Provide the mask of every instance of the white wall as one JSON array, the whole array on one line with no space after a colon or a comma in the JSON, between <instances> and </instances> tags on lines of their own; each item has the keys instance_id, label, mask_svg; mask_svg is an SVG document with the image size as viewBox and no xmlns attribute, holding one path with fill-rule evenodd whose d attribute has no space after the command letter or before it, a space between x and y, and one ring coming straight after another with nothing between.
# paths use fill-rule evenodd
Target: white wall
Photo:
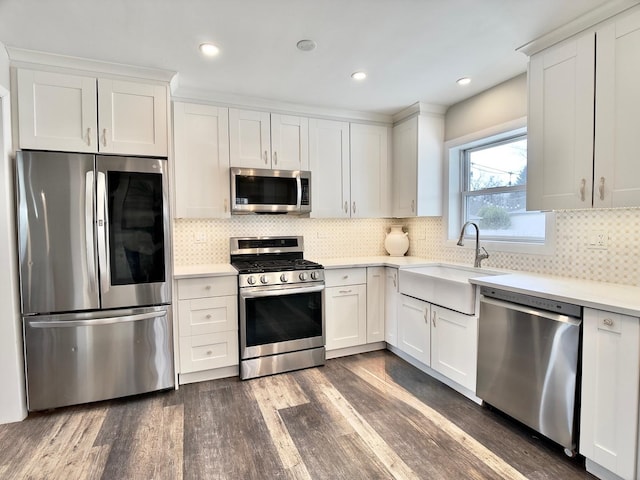
<instances>
[{"instance_id":1,"label":"white wall","mask_svg":"<svg viewBox=\"0 0 640 480\"><path fill-rule=\"evenodd\" d=\"M526 117L527 113L527 79L526 74L522 74L485 91L466 100L452 106L447 110L445 118L445 140L457 139L469 134L485 130L495 126L503 124L515 119Z\"/></svg>"},{"instance_id":2,"label":"white wall","mask_svg":"<svg viewBox=\"0 0 640 480\"><path fill-rule=\"evenodd\" d=\"M19 313L15 235L13 196L13 168L10 156L11 150L10 90L9 59L4 46L0 42L0 218L0 269L3 273L0 278L0 423L7 423L21 420L26 417L26 406L24 380L21 323Z\"/></svg>"}]
</instances>

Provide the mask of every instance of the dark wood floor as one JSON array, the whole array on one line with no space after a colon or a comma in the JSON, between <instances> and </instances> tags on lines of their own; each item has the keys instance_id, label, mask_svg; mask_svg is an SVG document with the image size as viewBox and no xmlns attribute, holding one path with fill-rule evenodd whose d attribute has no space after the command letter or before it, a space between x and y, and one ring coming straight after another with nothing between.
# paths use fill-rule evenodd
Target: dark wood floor
<instances>
[{"instance_id":1,"label":"dark wood floor","mask_svg":"<svg viewBox=\"0 0 640 480\"><path fill-rule=\"evenodd\" d=\"M228 379L183 386L179 390L34 414L23 422L0 426L0 479L284 479L574 479L593 478L584 471L583 460L566 458L560 447L537 438L532 432L494 411L476 405L388 352L383 351L328 361L324 367L247 381Z\"/></svg>"}]
</instances>

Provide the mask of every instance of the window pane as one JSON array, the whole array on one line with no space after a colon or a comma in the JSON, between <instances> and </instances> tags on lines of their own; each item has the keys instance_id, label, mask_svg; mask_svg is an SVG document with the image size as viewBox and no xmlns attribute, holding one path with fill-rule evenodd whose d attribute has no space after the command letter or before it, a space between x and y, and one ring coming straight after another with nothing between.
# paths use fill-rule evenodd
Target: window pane
<instances>
[{"instance_id":1,"label":"window pane","mask_svg":"<svg viewBox=\"0 0 640 480\"><path fill-rule=\"evenodd\" d=\"M478 224L482 238L501 238L510 237L514 240L531 241L540 241L545 239L545 215L541 212L526 212L526 191L516 191L491 194L467 195L465 199L466 220L472 221Z\"/></svg>"},{"instance_id":2,"label":"window pane","mask_svg":"<svg viewBox=\"0 0 640 480\"><path fill-rule=\"evenodd\" d=\"M473 191L496 187L505 187L526 184L527 146L527 138L521 138L514 141L467 151L469 165L468 190Z\"/></svg>"}]
</instances>

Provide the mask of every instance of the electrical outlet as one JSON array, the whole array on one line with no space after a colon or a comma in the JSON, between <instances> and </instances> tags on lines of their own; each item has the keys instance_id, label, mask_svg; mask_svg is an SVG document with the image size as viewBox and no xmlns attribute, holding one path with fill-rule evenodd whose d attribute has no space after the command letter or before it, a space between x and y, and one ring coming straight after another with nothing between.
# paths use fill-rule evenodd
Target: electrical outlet
<instances>
[{"instance_id":1,"label":"electrical outlet","mask_svg":"<svg viewBox=\"0 0 640 480\"><path fill-rule=\"evenodd\" d=\"M201 231L194 233L194 243L206 243L207 239L207 237L206 232Z\"/></svg>"},{"instance_id":2,"label":"electrical outlet","mask_svg":"<svg viewBox=\"0 0 640 480\"><path fill-rule=\"evenodd\" d=\"M603 230L591 230L589 233L588 249L597 249L604 250L608 249L608 233Z\"/></svg>"}]
</instances>

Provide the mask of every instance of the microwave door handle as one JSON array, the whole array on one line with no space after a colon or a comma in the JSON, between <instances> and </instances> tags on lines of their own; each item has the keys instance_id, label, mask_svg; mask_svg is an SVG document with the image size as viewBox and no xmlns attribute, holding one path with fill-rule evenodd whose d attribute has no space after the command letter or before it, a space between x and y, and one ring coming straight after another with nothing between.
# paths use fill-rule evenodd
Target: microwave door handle
<instances>
[{"instance_id":1,"label":"microwave door handle","mask_svg":"<svg viewBox=\"0 0 640 480\"><path fill-rule=\"evenodd\" d=\"M302 186L301 177L299 173L296 177L297 193L297 210L301 210L302 190Z\"/></svg>"},{"instance_id":2,"label":"microwave door handle","mask_svg":"<svg viewBox=\"0 0 640 480\"><path fill-rule=\"evenodd\" d=\"M98 172L97 177L97 211L98 233L97 239L98 247L98 254L100 274L101 289L103 294L109 290L111 282L107 259L107 237L108 233L107 220L107 215L106 180L104 172Z\"/></svg>"}]
</instances>

